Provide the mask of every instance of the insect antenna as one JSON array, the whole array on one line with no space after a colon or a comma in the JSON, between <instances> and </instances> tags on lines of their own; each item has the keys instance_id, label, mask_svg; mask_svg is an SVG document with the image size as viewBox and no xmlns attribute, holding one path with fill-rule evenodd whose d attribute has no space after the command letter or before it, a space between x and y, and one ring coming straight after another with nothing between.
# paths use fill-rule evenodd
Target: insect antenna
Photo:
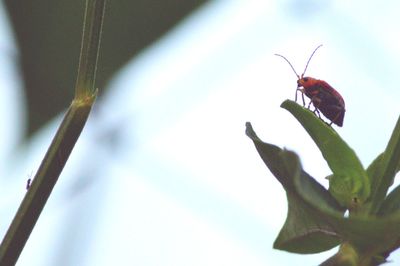
<instances>
[{"instance_id":1,"label":"insect antenna","mask_svg":"<svg viewBox=\"0 0 400 266\"><path fill-rule=\"evenodd\" d=\"M283 58L290 66L298 79L300 79L300 77L297 73L292 65L288 59L282 55L278 54L273 54L275 55Z\"/></svg>"},{"instance_id":2,"label":"insect antenna","mask_svg":"<svg viewBox=\"0 0 400 266\"><path fill-rule=\"evenodd\" d=\"M305 73L312 58L315 53L322 45L322 44L318 46L317 46L313 52L312 53L308 60L302 75L300 76L303 77Z\"/></svg>"}]
</instances>

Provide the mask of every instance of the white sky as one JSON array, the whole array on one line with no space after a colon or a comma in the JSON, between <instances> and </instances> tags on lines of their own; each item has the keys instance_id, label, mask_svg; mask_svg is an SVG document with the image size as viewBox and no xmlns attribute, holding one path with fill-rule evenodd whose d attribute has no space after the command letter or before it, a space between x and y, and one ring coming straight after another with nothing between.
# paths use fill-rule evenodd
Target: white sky
<instances>
[{"instance_id":1,"label":"white sky","mask_svg":"<svg viewBox=\"0 0 400 266\"><path fill-rule=\"evenodd\" d=\"M298 72L302 71L311 52L319 43L324 45L315 55L307 71L307 75L326 80L344 96L347 111L343 128L336 129L357 153L365 166L384 148L399 114L400 91L396 88L400 41L395 33L400 31L399 4L395 1L311 1L212 1L190 16L158 42L147 49L124 68L111 83L107 95L96 103L96 108L17 265L296 265L317 265L335 251L314 255L297 255L271 249L273 242L283 224L286 213L286 200L284 191L261 161L251 142L244 134L245 122L251 121L258 135L265 141L296 151L300 155L304 169L326 186L324 177L331 173L317 148L294 118L278 106L287 98L293 99L297 81L288 65L273 53L286 55ZM35 171L59 122L57 118L33 139L31 145L20 153L17 163L9 165L4 175L16 176L0 192L5 195L0 204L2 216L11 219L24 193L25 182L30 172ZM21 134L22 126L8 129L0 139L12 146ZM18 98L19 81L4 79L11 84L0 88L9 98ZM10 117L4 106L0 110L1 122ZM108 141L111 133L118 137L114 147ZM0 151L3 163L11 148ZM2 218L0 229L4 233L8 225ZM12 110L23 110L13 101ZM398 254L392 258L400 262Z\"/></svg>"}]
</instances>

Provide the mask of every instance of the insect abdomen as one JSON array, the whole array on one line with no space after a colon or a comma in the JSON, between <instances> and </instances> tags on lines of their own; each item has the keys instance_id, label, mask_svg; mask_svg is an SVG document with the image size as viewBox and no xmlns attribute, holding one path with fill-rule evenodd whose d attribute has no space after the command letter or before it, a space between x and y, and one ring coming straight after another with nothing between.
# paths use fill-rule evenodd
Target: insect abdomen
<instances>
[{"instance_id":1,"label":"insect abdomen","mask_svg":"<svg viewBox=\"0 0 400 266\"><path fill-rule=\"evenodd\" d=\"M343 126L343 123L345 111L345 104L343 99L340 94L324 81L320 81L312 86L304 87L304 92L306 96L310 98L315 108L316 108L327 118L333 123L339 126Z\"/></svg>"}]
</instances>

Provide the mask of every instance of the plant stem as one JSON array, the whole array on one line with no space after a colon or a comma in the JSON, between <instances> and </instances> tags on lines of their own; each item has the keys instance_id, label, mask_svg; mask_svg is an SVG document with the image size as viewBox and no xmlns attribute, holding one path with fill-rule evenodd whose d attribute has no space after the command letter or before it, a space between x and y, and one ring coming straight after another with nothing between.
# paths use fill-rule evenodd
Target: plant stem
<instances>
[{"instance_id":1,"label":"plant stem","mask_svg":"<svg viewBox=\"0 0 400 266\"><path fill-rule=\"evenodd\" d=\"M93 104L96 98L97 92L94 88L95 77L102 25L104 17L105 0L87 0L86 5L85 18L82 44L78 74L75 92L75 97L70 106L34 178L31 186L25 196L2 242L0 246L0 265L15 265L47 201L71 153L73 148L81 133L87 120Z\"/></svg>"},{"instance_id":2,"label":"plant stem","mask_svg":"<svg viewBox=\"0 0 400 266\"><path fill-rule=\"evenodd\" d=\"M64 118L34 178L31 186L25 196L6 234L0 247L0 265L14 265L16 262L37 221L54 186L84 126L89 114L96 95L92 97L88 98L86 102L78 101L73 101Z\"/></svg>"},{"instance_id":3,"label":"plant stem","mask_svg":"<svg viewBox=\"0 0 400 266\"><path fill-rule=\"evenodd\" d=\"M95 82L97 64L100 45L102 28L103 20L104 20L105 4L106 0L86 0L86 9L83 30L81 49L79 63L78 74L75 87L75 97L85 97L93 94L95 90L94 86Z\"/></svg>"}]
</instances>

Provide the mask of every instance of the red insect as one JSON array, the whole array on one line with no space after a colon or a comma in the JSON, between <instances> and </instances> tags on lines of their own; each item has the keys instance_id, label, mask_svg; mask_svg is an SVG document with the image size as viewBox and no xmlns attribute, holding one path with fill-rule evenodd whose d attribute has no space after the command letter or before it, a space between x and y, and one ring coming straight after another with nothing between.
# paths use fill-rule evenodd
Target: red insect
<instances>
[{"instance_id":1,"label":"red insect","mask_svg":"<svg viewBox=\"0 0 400 266\"><path fill-rule=\"evenodd\" d=\"M287 58L279 54L274 54L281 57L290 65L290 66L298 78L297 82L297 86L295 100L297 103L297 93L299 90L302 94L303 107L305 106L304 93L311 100L307 108L310 109L311 102L315 108L314 113L317 113L320 118L319 111L327 118L331 121L329 125L335 124L339 126L343 126L343 122L345 113L345 104L343 99L341 95L331 86L326 82L322 80L317 79L310 77L304 77L304 75L311 60L311 59L315 53L322 45L319 45L313 52L308 60L305 68L301 76L299 76L292 65Z\"/></svg>"}]
</instances>

